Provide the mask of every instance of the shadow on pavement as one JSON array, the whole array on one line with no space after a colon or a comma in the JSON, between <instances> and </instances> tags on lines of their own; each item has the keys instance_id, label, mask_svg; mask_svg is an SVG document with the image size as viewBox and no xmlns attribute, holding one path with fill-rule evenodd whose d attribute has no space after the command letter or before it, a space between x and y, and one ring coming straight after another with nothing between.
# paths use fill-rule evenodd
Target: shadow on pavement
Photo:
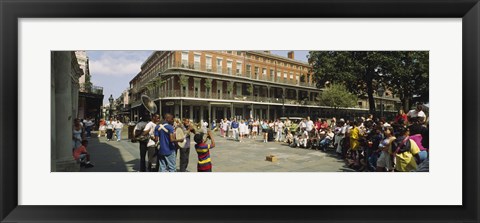
<instances>
[{"instance_id":1,"label":"shadow on pavement","mask_svg":"<svg viewBox=\"0 0 480 223\"><path fill-rule=\"evenodd\" d=\"M100 142L99 138L97 138L93 133L92 138L88 139L89 143L87 150L91 156L91 161L95 166L92 168L81 168L80 172L127 172L128 170L125 162L120 152L120 149L109 144L115 142Z\"/></svg>"}]
</instances>

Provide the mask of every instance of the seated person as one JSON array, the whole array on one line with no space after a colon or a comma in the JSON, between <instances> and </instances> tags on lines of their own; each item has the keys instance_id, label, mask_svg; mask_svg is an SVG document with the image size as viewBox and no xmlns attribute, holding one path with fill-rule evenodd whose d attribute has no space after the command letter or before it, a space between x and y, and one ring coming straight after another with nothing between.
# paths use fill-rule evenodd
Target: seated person
<instances>
[{"instance_id":1,"label":"seated person","mask_svg":"<svg viewBox=\"0 0 480 223\"><path fill-rule=\"evenodd\" d=\"M326 151L327 147L333 139L334 135L334 134L329 127L328 129L327 127L327 131L324 137L321 141L320 144L320 148L324 151Z\"/></svg>"},{"instance_id":2,"label":"seated person","mask_svg":"<svg viewBox=\"0 0 480 223\"><path fill-rule=\"evenodd\" d=\"M293 135L289 129L288 132L285 138L285 141L283 141L289 145L293 143L293 139L294 139Z\"/></svg>"},{"instance_id":3,"label":"seated person","mask_svg":"<svg viewBox=\"0 0 480 223\"><path fill-rule=\"evenodd\" d=\"M81 146L80 146L73 151L73 156L76 161L80 162L80 165L81 167L90 168L95 166L91 163L90 162L90 154L87 152L86 148L88 145L88 141L86 140L82 140L81 142Z\"/></svg>"},{"instance_id":4,"label":"seated person","mask_svg":"<svg viewBox=\"0 0 480 223\"><path fill-rule=\"evenodd\" d=\"M309 138L309 134L308 131L304 130L300 137L299 142L297 145L297 146L301 146L305 148L307 147L307 143Z\"/></svg>"}]
</instances>

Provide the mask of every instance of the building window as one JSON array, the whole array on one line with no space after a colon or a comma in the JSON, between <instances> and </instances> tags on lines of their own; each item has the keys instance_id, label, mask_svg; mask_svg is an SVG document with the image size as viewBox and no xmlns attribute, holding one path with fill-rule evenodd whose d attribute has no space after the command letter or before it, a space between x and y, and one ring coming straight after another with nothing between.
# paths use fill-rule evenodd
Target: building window
<instances>
[{"instance_id":1,"label":"building window","mask_svg":"<svg viewBox=\"0 0 480 223\"><path fill-rule=\"evenodd\" d=\"M236 51L236 54L239 56L243 55L242 54L242 52L240 51Z\"/></svg>"},{"instance_id":2,"label":"building window","mask_svg":"<svg viewBox=\"0 0 480 223\"><path fill-rule=\"evenodd\" d=\"M227 61L227 72L230 76L232 73L232 61Z\"/></svg>"},{"instance_id":3,"label":"building window","mask_svg":"<svg viewBox=\"0 0 480 223\"><path fill-rule=\"evenodd\" d=\"M221 58L217 58L217 73L222 73L222 68L223 70L222 63L222 59Z\"/></svg>"},{"instance_id":4,"label":"building window","mask_svg":"<svg viewBox=\"0 0 480 223\"><path fill-rule=\"evenodd\" d=\"M200 56L199 54L195 54L194 57L194 68L196 69L200 69Z\"/></svg>"},{"instance_id":5,"label":"building window","mask_svg":"<svg viewBox=\"0 0 480 223\"><path fill-rule=\"evenodd\" d=\"M212 71L212 57L210 56L206 56L206 70L210 72Z\"/></svg>"},{"instance_id":6,"label":"building window","mask_svg":"<svg viewBox=\"0 0 480 223\"><path fill-rule=\"evenodd\" d=\"M259 67L255 67L255 79L258 79L259 75Z\"/></svg>"},{"instance_id":7,"label":"building window","mask_svg":"<svg viewBox=\"0 0 480 223\"><path fill-rule=\"evenodd\" d=\"M363 107L363 103L362 102L358 102L359 107L362 108Z\"/></svg>"},{"instance_id":8,"label":"building window","mask_svg":"<svg viewBox=\"0 0 480 223\"><path fill-rule=\"evenodd\" d=\"M286 79L287 77L287 72L285 70L283 77L283 79Z\"/></svg>"},{"instance_id":9,"label":"building window","mask_svg":"<svg viewBox=\"0 0 480 223\"><path fill-rule=\"evenodd\" d=\"M248 77L251 77L251 65L248 65L247 63L246 68L246 73Z\"/></svg>"},{"instance_id":10,"label":"building window","mask_svg":"<svg viewBox=\"0 0 480 223\"><path fill-rule=\"evenodd\" d=\"M241 75L242 71L242 63L238 62L236 64L236 73L239 77Z\"/></svg>"},{"instance_id":11,"label":"building window","mask_svg":"<svg viewBox=\"0 0 480 223\"><path fill-rule=\"evenodd\" d=\"M199 96L199 88L197 87L195 87L194 92L196 98L200 97Z\"/></svg>"},{"instance_id":12,"label":"building window","mask_svg":"<svg viewBox=\"0 0 480 223\"><path fill-rule=\"evenodd\" d=\"M182 67L188 67L188 51L186 52L182 52Z\"/></svg>"},{"instance_id":13,"label":"building window","mask_svg":"<svg viewBox=\"0 0 480 223\"><path fill-rule=\"evenodd\" d=\"M229 54L233 54L233 51L225 51Z\"/></svg>"},{"instance_id":14,"label":"building window","mask_svg":"<svg viewBox=\"0 0 480 223\"><path fill-rule=\"evenodd\" d=\"M274 70L272 69L270 69L270 75L271 81L274 81Z\"/></svg>"},{"instance_id":15,"label":"building window","mask_svg":"<svg viewBox=\"0 0 480 223\"><path fill-rule=\"evenodd\" d=\"M262 68L262 75L264 80L266 80L267 70L266 68Z\"/></svg>"}]
</instances>

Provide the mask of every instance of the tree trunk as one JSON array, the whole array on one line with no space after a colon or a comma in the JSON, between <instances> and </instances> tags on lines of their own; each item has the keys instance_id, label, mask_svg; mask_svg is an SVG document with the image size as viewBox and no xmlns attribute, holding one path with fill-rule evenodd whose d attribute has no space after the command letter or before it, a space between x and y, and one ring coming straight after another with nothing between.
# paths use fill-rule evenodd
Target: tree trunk
<instances>
[{"instance_id":1,"label":"tree trunk","mask_svg":"<svg viewBox=\"0 0 480 223\"><path fill-rule=\"evenodd\" d=\"M375 101L373 95L373 89L372 82L373 80L371 72L367 71L367 79L366 77L367 90L369 105L369 110L370 114L375 114L376 110L375 107Z\"/></svg>"}]
</instances>

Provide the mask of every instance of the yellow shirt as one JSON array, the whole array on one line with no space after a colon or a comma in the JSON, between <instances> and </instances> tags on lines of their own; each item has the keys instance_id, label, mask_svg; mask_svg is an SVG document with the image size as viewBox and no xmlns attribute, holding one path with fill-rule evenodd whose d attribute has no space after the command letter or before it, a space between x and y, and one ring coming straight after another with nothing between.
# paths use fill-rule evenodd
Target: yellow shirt
<instances>
[{"instance_id":1,"label":"yellow shirt","mask_svg":"<svg viewBox=\"0 0 480 223\"><path fill-rule=\"evenodd\" d=\"M360 144L358 140L359 138L359 128L357 127L355 127L351 130L350 135L350 145L352 150L357 150L360 146Z\"/></svg>"},{"instance_id":2,"label":"yellow shirt","mask_svg":"<svg viewBox=\"0 0 480 223\"><path fill-rule=\"evenodd\" d=\"M417 167L416 161L414 157L414 155L419 154L420 150L417 144L413 140L409 139L411 147L410 151L407 151L403 153L396 154L396 160L395 169L398 171L405 172L409 172L416 169Z\"/></svg>"}]
</instances>

